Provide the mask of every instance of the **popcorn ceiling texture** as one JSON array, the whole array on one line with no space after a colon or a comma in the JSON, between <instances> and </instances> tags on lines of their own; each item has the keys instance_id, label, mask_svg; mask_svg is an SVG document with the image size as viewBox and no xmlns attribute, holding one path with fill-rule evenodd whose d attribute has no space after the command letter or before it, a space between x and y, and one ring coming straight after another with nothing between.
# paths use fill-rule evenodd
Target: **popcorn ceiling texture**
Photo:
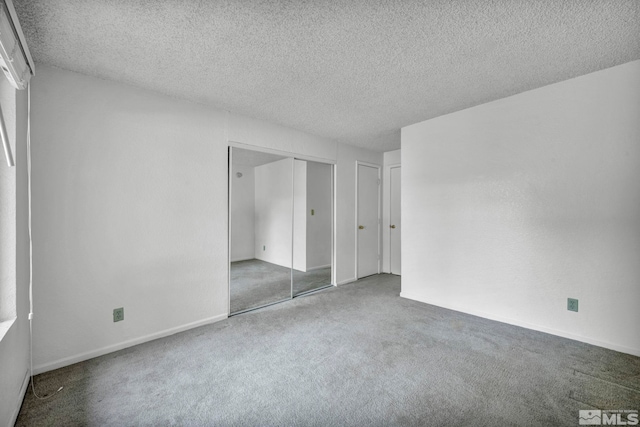
<instances>
[{"instance_id":1,"label":"popcorn ceiling texture","mask_svg":"<svg viewBox=\"0 0 640 427\"><path fill-rule=\"evenodd\" d=\"M106 79L118 81L273 122L346 143L382 151L400 148L400 127L613 66L640 58L640 0L436 1L357 1L345 0L315 1L51 0L13 0L35 61Z\"/></svg>"}]
</instances>

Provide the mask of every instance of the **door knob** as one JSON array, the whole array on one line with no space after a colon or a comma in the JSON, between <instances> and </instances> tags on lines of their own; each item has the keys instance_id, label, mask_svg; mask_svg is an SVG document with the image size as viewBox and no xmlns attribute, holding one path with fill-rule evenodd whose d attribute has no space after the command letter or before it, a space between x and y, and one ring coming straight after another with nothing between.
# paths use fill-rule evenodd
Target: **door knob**
<instances>
[{"instance_id":1,"label":"door knob","mask_svg":"<svg viewBox=\"0 0 640 427\"><path fill-rule=\"evenodd\" d=\"M363 225L359 225L358 228L358 229L362 229L361 230L365 228Z\"/></svg>"},{"instance_id":2,"label":"door knob","mask_svg":"<svg viewBox=\"0 0 640 427\"><path fill-rule=\"evenodd\" d=\"M390 228L394 229L397 227L394 225L390 225Z\"/></svg>"}]
</instances>

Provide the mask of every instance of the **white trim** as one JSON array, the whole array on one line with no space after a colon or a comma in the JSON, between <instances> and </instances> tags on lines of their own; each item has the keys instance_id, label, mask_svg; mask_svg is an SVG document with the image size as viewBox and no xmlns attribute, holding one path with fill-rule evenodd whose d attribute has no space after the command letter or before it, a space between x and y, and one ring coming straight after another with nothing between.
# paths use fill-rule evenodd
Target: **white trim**
<instances>
[{"instance_id":1,"label":"white trim","mask_svg":"<svg viewBox=\"0 0 640 427\"><path fill-rule=\"evenodd\" d=\"M294 257L295 250L294 246L295 246L294 236L295 232L295 174L296 158L292 156L291 161L291 227L291 232L290 237L291 245L290 268L290 299L293 299L294 295L293 285ZM305 267L306 265L306 258L305 260ZM306 181L306 175L305 177L305 183Z\"/></svg>"},{"instance_id":2,"label":"white trim","mask_svg":"<svg viewBox=\"0 0 640 427\"><path fill-rule=\"evenodd\" d=\"M390 170L395 167L401 167L401 162L395 162L397 163L386 164L384 165L382 194L383 198L382 204L383 208L382 223L382 261L381 272L391 274L390 269L390 259L389 255L390 241L390 221L389 223L391 209L390 196ZM389 244L385 246L385 242L389 242ZM388 210L384 208L388 206Z\"/></svg>"},{"instance_id":3,"label":"white trim","mask_svg":"<svg viewBox=\"0 0 640 427\"><path fill-rule=\"evenodd\" d=\"M306 269L306 272L317 270L329 267L331 267L331 264L327 264L325 265L317 266L309 268Z\"/></svg>"},{"instance_id":4,"label":"white trim","mask_svg":"<svg viewBox=\"0 0 640 427\"><path fill-rule=\"evenodd\" d=\"M354 225L355 231L354 246L355 250L354 259L354 276L357 281L358 273L358 227L358 204L359 170L359 164L356 160L355 169L355 212Z\"/></svg>"},{"instance_id":5,"label":"white trim","mask_svg":"<svg viewBox=\"0 0 640 427\"><path fill-rule=\"evenodd\" d=\"M616 344L598 340L556 329L495 315L478 310L471 310L454 305L445 303L436 303L422 296L405 292L401 292L400 297L413 300L447 309L472 315L520 327L546 333L557 336L570 339L605 348L629 354L640 357L640 349L632 348Z\"/></svg>"},{"instance_id":6,"label":"white trim","mask_svg":"<svg viewBox=\"0 0 640 427\"><path fill-rule=\"evenodd\" d=\"M337 170L338 166L333 164L331 177L332 179L332 193L331 197L332 209L332 239L331 246L332 250L331 263L331 283L333 286L337 286Z\"/></svg>"},{"instance_id":7,"label":"white trim","mask_svg":"<svg viewBox=\"0 0 640 427\"><path fill-rule=\"evenodd\" d=\"M344 285L350 283L356 282L358 279L354 277L352 278L346 279L341 281L336 284L336 286Z\"/></svg>"},{"instance_id":8,"label":"white trim","mask_svg":"<svg viewBox=\"0 0 640 427\"><path fill-rule=\"evenodd\" d=\"M246 261L250 260L255 259L255 257L251 257L249 258L245 258L231 259L230 261L231 263L235 262Z\"/></svg>"},{"instance_id":9,"label":"white trim","mask_svg":"<svg viewBox=\"0 0 640 427\"><path fill-rule=\"evenodd\" d=\"M386 174L388 170L388 193L385 198L388 202L389 213L388 211L389 224L385 224L388 226L392 225L391 224L391 220L392 206L391 200L392 190L391 171L395 168L401 168L401 163L395 163L387 166ZM384 229L387 230L389 238L388 239L388 260L389 274L399 274L392 272L391 248L392 243L391 238L391 228L383 226ZM382 251L384 252L385 247Z\"/></svg>"},{"instance_id":10,"label":"white trim","mask_svg":"<svg viewBox=\"0 0 640 427\"><path fill-rule=\"evenodd\" d=\"M229 314L226 313L211 317L172 328L157 332L90 351L67 357L51 362L36 366L33 373L35 375L87 360L150 341L168 336L198 327L210 324L227 319Z\"/></svg>"},{"instance_id":11,"label":"white trim","mask_svg":"<svg viewBox=\"0 0 640 427\"><path fill-rule=\"evenodd\" d=\"M14 427L17 421L18 416L28 388L30 378L28 369L27 371L20 390L18 396L17 404L13 414L10 418L9 421L8 427Z\"/></svg>"},{"instance_id":12,"label":"white trim","mask_svg":"<svg viewBox=\"0 0 640 427\"><path fill-rule=\"evenodd\" d=\"M31 70L32 77L35 74L35 67L34 62L31 55L23 32L12 0L5 0L5 4L6 4L12 21L26 57L28 65Z\"/></svg>"},{"instance_id":13,"label":"white trim","mask_svg":"<svg viewBox=\"0 0 640 427\"><path fill-rule=\"evenodd\" d=\"M228 145L231 147L254 151L282 156L302 160L312 161L321 163L332 164L337 164L336 160L332 159L310 156L297 153L273 149L260 146L257 146L236 141L228 140Z\"/></svg>"},{"instance_id":14,"label":"white trim","mask_svg":"<svg viewBox=\"0 0 640 427\"><path fill-rule=\"evenodd\" d=\"M232 175L233 171L232 169L233 151L230 145L227 147L228 155L228 181L227 185L228 193L227 225L228 229L228 243L227 247L228 251L227 276L228 294L227 303L227 313L231 313L231 262L232 226L232 216L231 212L232 196ZM254 249L255 251L255 244Z\"/></svg>"},{"instance_id":15,"label":"white trim","mask_svg":"<svg viewBox=\"0 0 640 427\"><path fill-rule=\"evenodd\" d=\"M378 220L377 228L378 230L377 235L378 239L377 246L377 254L378 258L377 263L377 274L380 274L381 270L381 227L382 223L381 212L381 190L382 186L381 173L381 166L377 164L356 160L355 175L355 258L354 265L355 269L354 274L357 281L358 275L358 254L359 250L358 246L358 224L359 214L358 210L359 184L359 166L361 165L369 167L376 168L378 172L377 176L378 178L378 189L377 206L378 210L377 214Z\"/></svg>"}]
</instances>

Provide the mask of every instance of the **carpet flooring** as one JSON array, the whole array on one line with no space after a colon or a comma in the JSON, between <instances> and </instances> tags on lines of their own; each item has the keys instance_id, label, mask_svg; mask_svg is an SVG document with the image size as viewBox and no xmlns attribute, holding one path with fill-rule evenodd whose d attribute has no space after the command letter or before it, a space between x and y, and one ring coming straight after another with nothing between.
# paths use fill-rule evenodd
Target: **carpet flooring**
<instances>
[{"instance_id":1,"label":"carpet flooring","mask_svg":"<svg viewBox=\"0 0 640 427\"><path fill-rule=\"evenodd\" d=\"M370 426L476 425L577 426L579 409L640 409L640 358L578 342L400 298L400 277L378 274L338 288L329 289L113 353L36 376L38 393L44 394L64 385L64 390L48 400L38 401L28 392L18 418L17 426Z\"/></svg>"},{"instance_id":2,"label":"carpet flooring","mask_svg":"<svg viewBox=\"0 0 640 427\"><path fill-rule=\"evenodd\" d=\"M235 313L291 298L292 289L291 269L256 259L231 262L230 277L230 312ZM305 272L293 270L293 296L298 295L331 284L331 267Z\"/></svg>"},{"instance_id":3,"label":"carpet flooring","mask_svg":"<svg viewBox=\"0 0 640 427\"><path fill-rule=\"evenodd\" d=\"M293 270L293 292L294 296L302 294L331 284L331 267L327 267L305 272Z\"/></svg>"}]
</instances>

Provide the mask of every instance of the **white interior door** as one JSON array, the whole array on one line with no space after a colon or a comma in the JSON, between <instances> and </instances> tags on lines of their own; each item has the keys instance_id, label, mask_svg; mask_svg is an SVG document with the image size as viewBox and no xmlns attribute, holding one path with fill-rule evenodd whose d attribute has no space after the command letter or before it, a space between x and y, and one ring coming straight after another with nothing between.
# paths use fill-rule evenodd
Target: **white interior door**
<instances>
[{"instance_id":1,"label":"white interior door","mask_svg":"<svg viewBox=\"0 0 640 427\"><path fill-rule=\"evenodd\" d=\"M357 277L359 278L379 273L379 233L380 229L379 222L379 167L375 167L362 164L358 164L357 179L357 193L357 217L358 221L357 226Z\"/></svg>"},{"instance_id":2,"label":"white interior door","mask_svg":"<svg viewBox=\"0 0 640 427\"><path fill-rule=\"evenodd\" d=\"M394 167L390 169L390 273L400 275L401 273L401 214L400 216L401 208L401 167Z\"/></svg>"}]
</instances>

